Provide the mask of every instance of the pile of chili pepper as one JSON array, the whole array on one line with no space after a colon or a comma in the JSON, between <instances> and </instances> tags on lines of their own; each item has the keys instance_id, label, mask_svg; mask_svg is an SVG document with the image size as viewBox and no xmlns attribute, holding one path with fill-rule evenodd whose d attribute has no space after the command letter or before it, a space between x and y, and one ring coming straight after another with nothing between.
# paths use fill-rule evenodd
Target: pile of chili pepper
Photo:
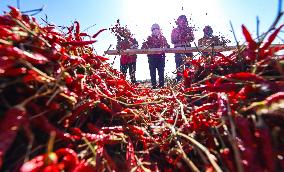
<instances>
[{"instance_id":1,"label":"pile of chili pepper","mask_svg":"<svg viewBox=\"0 0 284 172\"><path fill-rule=\"evenodd\" d=\"M213 57L202 57L188 60L190 67L184 71L182 83L157 90L152 90L142 85L133 85L124 79L123 75L107 63L108 58L93 53L93 44L96 38L104 29L93 35L81 32L79 22L75 22L72 26L63 29L51 24L40 26L34 18L23 14L16 8L10 6L10 12L0 16L0 158L0 169L4 171L65 171L69 172L92 171L256 171L284 171L284 127L284 55L276 55L284 46L271 47L271 44L283 26L269 31L268 37L256 42L244 25L242 29L247 43L229 55L218 54Z\"/></svg>"}]
</instances>

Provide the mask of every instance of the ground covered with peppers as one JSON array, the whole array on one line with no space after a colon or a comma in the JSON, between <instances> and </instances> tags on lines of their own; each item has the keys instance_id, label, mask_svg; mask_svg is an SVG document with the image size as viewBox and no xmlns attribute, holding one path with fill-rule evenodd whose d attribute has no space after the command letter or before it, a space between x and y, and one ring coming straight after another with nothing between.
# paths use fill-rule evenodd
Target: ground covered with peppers
<instances>
[{"instance_id":1,"label":"ground covered with peppers","mask_svg":"<svg viewBox=\"0 0 284 172\"><path fill-rule=\"evenodd\" d=\"M0 168L4 171L64 171L68 172L93 171L254 171L284 171L284 80L284 56L275 55L277 51L284 49L283 45L275 47L270 46L283 26L271 30L264 39L259 42L254 41L245 26L241 26L247 43L231 54L226 56L220 53L214 57L187 59L192 66L183 72L184 82L157 90L153 90L138 84L134 85L125 80L124 76L108 64L106 58L93 53L92 44L101 30L93 36L80 32L80 24L76 21L73 26L65 28L65 32L58 31L58 27L48 24L40 26L34 18L21 14L17 9L10 7L12 11L0 17Z\"/></svg>"}]
</instances>

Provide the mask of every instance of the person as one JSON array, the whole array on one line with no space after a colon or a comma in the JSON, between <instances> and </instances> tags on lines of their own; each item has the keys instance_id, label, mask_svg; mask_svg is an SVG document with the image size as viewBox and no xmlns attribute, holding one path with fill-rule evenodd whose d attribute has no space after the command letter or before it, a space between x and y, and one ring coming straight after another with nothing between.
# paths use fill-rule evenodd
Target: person
<instances>
[{"instance_id":1,"label":"person","mask_svg":"<svg viewBox=\"0 0 284 172\"><path fill-rule=\"evenodd\" d=\"M126 77L128 68L129 70L130 79L132 83L136 83L136 79L135 75L136 71L136 63L137 55L135 54L133 55L121 55L120 62L120 70ZM117 49L120 50L133 49L138 48L138 43L136 39L131 37L127 39L123 39L119 41L117 45Z\"/></svg>"},{"instance_id":2,"label":"person","mask_svg":"<svg viewBox=\"0 0 284 172\"><path fill-rule=\"evenodd\" d=\"M187 17L184 15L180 15L176 21L177 27L172 30L171 39L172 44L174 44L174 48L181 47L191 47L190 42L194 41L193 27L189 27ZM175 60L177 72L177 76L176 78L177 82L179 82L181 78L181 72L183 71L182 66L185 62L184 63L184 58L185 56L189 57L193 57L193 54L191 53L187 53L183 54L179 53L176 53L175 56Z\"/></svg>"},{"instance_id":3,"label":"person","mask_svg":"<svg viewBox=\"0 0 284 172\"><path fill-rule=\"evenodd\" d=\"M150 73L152 88L154 89L158 87L160 88L164 87L164 78L165 58L165 53L161 53L163 54L148 54L148 60ZM166 39L163 35L161 31L160 26L157 24L153 24L151 28L151 32L152 32L151 36L148 36L147 40L142 44L142 49L157 48L168 48L170 47ZM157 87L156 76L156 69L157 69L159 77L159 83Z\"/></svg>"},{"instance_id":4,"label":"person","mask_svg":"<svg viewBox=\"0 0 284 172\"><path fill-rule=\"evenodd\" d=\"M204 47L213 46L217 46L222 45L222 41L219 40L218 36L213 36L213 30L211 26L207 25L208 26L205 26L203 30L204 36L198 40L198 46ZM209 57L210 53L208 52L202 52L202 55L206 57ZM214 55L217 53L212 54Z\"/></svg>"}]
</instances>

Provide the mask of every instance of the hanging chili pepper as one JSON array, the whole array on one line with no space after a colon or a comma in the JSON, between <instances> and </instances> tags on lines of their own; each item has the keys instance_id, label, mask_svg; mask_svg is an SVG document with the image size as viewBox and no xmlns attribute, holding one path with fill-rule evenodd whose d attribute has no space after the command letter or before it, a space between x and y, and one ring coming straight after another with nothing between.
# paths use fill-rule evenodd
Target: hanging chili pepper
<instances>
[{"instance_id":1,"label":"hanging chili pepper","mask_svg":"<svg viewBox=\"0 0 284 172\"><path fill-rule=\"evenodd\" d=\"M102 29L100 30L95 34L91 37L93 38L96 38L100 33L108 29Z\"/></svg>"},{"instance_id":2,"label":"hanging chili pepper","mask_svg":"<svg viewBox=\"0 0 284 172\"><path fill-rule=\"evenodd\" d=\"M81 40L79 36L80 32L80 23L77 21L74 22L75 26L75 33L74 34L77 41L80 41Z\"/></svg>"}]
</instances>

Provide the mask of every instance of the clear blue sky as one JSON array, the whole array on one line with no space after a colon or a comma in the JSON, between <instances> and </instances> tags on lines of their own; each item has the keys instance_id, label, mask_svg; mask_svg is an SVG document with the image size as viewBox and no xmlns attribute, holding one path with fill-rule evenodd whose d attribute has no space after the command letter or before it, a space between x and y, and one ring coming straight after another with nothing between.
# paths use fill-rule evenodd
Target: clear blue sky
<instances>
[{"instance_id":1,"label":"clear blue sky","mask_svg":"<svg viewBox=\"0 0 284 172\"><path fill-rule=\"evenodd\" d=\"M198 29L195 33L196 41L202 36L202 28L208 24L212 26L215 34L218 35L220 33L233 41L234 43L229 22L231 20L239 40L244 41L241 31L241 24L245 24L255 37L256 29L256 16L259 16L260 22L260 31L261 33L267 30L273 21L276 15L278 6L278 0L187 0L80 0L20 0L20 9L23 11L39 8L45 4L44 11L36 16L39 23L43 23L40 18L45 18L45 13L48 17L49 22L59 25L69 26L75 20L79 21L83 30L90 26L95 25L87 30L88 33L93 34L98 30L104 28L108 28L115 23L117 19L120 19L123 25L127 24L137 39L140 46L145 38L150 34L150 28L153 23L159 23L166 38L170 43L170 34L173 27L175 26L174 21L179 15L183 14L192 19L190 23ZM98 53L101 54L112 44L114 48L117 42L112 34L107 30L97 38L98 42L94 45ZM149 78L147 59L145 55L138 55L137 79L144 79ZM175 66L172 53L167 55L166 72L168 76L173 76L172 72ZM0 0L0 9L1 13L8 10L7 5L17 6L17 0ZM114 67L119 69L119 58L117 57L114 62ZM280 23L284 23L283 17ZM115 59L112 55L111 59Z\"/></svg>"}]
</instances>

